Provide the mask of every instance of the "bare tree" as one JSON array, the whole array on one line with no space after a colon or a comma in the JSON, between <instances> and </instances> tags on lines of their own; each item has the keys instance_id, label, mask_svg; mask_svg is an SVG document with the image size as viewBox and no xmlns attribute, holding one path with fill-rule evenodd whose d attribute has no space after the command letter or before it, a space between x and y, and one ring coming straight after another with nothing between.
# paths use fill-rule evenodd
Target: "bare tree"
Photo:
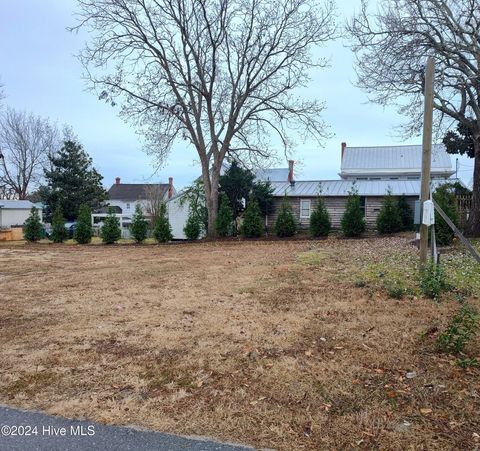
<instances>
[{"instance_id":1,"label":"bare tree","mask_svg":"<svg viewBox=\"0 0 480 451\"><path fill-rule=\"evenodd\" d=\"M55 147L58 142L56 128L49 121L33 115L7 108L5 112L0 117L0 186L4 186L3 191L10 193L14 192L17 199L25 199L30 188L39 181L43 173L43 169L48 159L48 155L55 151Z\"/></svg>"},{"instance_id":2,"label":"bare tree","mask_svg":"<svg viewBox=\"0 0 480 451\"><path fill-rule=\"evenodd\" d=\"M196 149L200 161L209 216L209 234L214 235L218 204L218 183L222 163L227 155L252 160L266 158L272 155L270 140L271 134L277 134L286 150L291 143L290 136L294 133L306 133L321 142L325 136L325 127L320 118L324 105L316 100L303 100L295 95L295 89L307 85L309 68L325 66L326 60L313 60L310 55L311 48L332 39L334 32L334 8L331 0L323 4L315 0L79 0L80 27L85 27L92 35L92 40L80 56L92 86L104 100L114 103L120 98L122 105L121 113L125 119L133 122L146 137L147 151L156 157L159 164L164 162L175 139L180 138L190 143Z\"/></svg>"},{"instance_id":3,"label":"bare tree","mask_svg":"<svg viewBox=\"0 0 480 451\"><path fill-rule=\"evenodd\" d=\"M3 104L3 100L5 99L4 86L2 82L0 80L0 108L2 108Z\"/></svg>"},{"instance_id":4,"label":"bare tree","mask_svg":"<svg viewBox=\"0 0 480 451\"><path fill-rule=\"evenodd\" d=\"M156 219L159 215L161 205L164 201L165 190L163 185L159 184L149 184L145 186L144 192L146 201L146 211L150 218L150 224L153 230Z\"/></svg>"},{"instance_id":5,"label":"bare tree","mask_svg":"<svg viewBox=\"0 0 480 451\"><path fill-rule=\"evenodd\" d=\"M407 115L410 119L403 127L403 132L407 135L419 134L422 124L423 80L424 66L428 56L434 56L436 65L434 103L436 129L441 132L459 123L471 131L475 150L473 205L466 232L471 236L480 236L480 3L476 0L381 0L375 15L370 11L366 0L362 0L362 11L351 20L347 27L353 41L359 85L370 94L372 100L382 105L396 104L401 114Z\"/></svg>"}]
</instances>

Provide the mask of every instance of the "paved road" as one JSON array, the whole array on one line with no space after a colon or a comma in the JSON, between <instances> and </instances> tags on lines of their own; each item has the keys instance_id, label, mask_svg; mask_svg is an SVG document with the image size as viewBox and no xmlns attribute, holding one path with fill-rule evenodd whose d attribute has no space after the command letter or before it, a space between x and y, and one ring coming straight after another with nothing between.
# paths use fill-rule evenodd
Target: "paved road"
<instances>
[{"instance_id":1,"label":"paved road","mask_svg":"<svg viewBox=\"0 0 480 451\"><path fill-rule=\"evenodd\" d=\"M132 450L187 451L252 451L252 448L240 445L224 444L206 439L190 438L127 427L108 426L86 421L79 421L6 407L0 405L0 451L19 451L58 451L83 450L128 451ZM29 432L29 436L24 435Z\"/></svg>"}]
</instances>

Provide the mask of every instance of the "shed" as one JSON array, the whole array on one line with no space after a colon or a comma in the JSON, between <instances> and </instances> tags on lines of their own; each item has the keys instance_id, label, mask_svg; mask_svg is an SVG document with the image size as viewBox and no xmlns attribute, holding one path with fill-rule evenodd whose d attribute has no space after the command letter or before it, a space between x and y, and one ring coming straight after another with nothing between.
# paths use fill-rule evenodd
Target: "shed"
<instances>
[{"instance_id":1,"label":"shed","mask_svg":"<svg viewBox=\"0 0 480 451\"><path fill-rule=\"evenodd\" d=\"M33 203L27 200L6 200L0 199L0 228L22 227L29 215L32 207L36 207ZM42 209L37 207L40 215L40 219L42 220Z\"/></svg>"}]
</instances>

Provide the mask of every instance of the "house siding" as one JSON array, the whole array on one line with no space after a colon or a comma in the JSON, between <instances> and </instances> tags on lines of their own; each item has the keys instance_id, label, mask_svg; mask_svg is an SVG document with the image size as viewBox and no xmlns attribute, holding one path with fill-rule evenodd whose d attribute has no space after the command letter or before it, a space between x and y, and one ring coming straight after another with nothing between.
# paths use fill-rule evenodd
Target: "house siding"
<instances>
[{"instance_id":1,"label":"house siding","mask_svg":"<svg viewBox=\"0 0 480 451\"><path fill-rule=\"evenodd\" d=\"M323 198L331 220L332 228L337 230L341 228L341 220L345 211L347 197L341 196L336 197L331 196ZM372 230L376 228L376 219L383 202L384 196L365 196L365 218L368 229ZM315 209L318 203L318 197L292 197L288 199L300 230L305 230L309 228L309 218L300 218L300 201L310 199L311 203L311 212ZM282 198L275 198L273 204L273 212L267 216L267 229L274 232L274 227L278 214L279 209L284 199ZM407 199L413 213L415 205L415 201L419 196L408 196Z\"/></svg>"}]
</instances>

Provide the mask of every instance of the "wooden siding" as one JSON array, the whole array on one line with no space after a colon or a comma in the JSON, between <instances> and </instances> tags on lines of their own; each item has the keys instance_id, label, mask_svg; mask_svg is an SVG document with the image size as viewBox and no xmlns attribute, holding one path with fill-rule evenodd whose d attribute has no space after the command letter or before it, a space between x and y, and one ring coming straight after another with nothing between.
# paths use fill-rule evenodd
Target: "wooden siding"
<instances>
[{"instance_id":1,"label":"wooden siding","mask_svg":"<svg viewBox=\"0 0 480 451\"><path fill-rule=\"evenodd\" d=\"M330 197L324 197L325 204L330 215L333 229L341 229L341 220L345 210L346 201L347 197ZM367 196L365 199L365 216L368 229L376 229L376 219L380 210L383 200L383 196ZM300 201L309 199L311 202L311 212L317 205L318 197L290 197L288 200L291 206L298 225L299 229L304 230L309 228L309 218L300 218ZM277 218L280 206L284 199L279 197L274 199L273 212L267 216L267 227L269 231L273 231L275 222ZM409 196L407 199L413 214L415 202L418 198L417 196Z\"/></svg>"}]
</instances>

